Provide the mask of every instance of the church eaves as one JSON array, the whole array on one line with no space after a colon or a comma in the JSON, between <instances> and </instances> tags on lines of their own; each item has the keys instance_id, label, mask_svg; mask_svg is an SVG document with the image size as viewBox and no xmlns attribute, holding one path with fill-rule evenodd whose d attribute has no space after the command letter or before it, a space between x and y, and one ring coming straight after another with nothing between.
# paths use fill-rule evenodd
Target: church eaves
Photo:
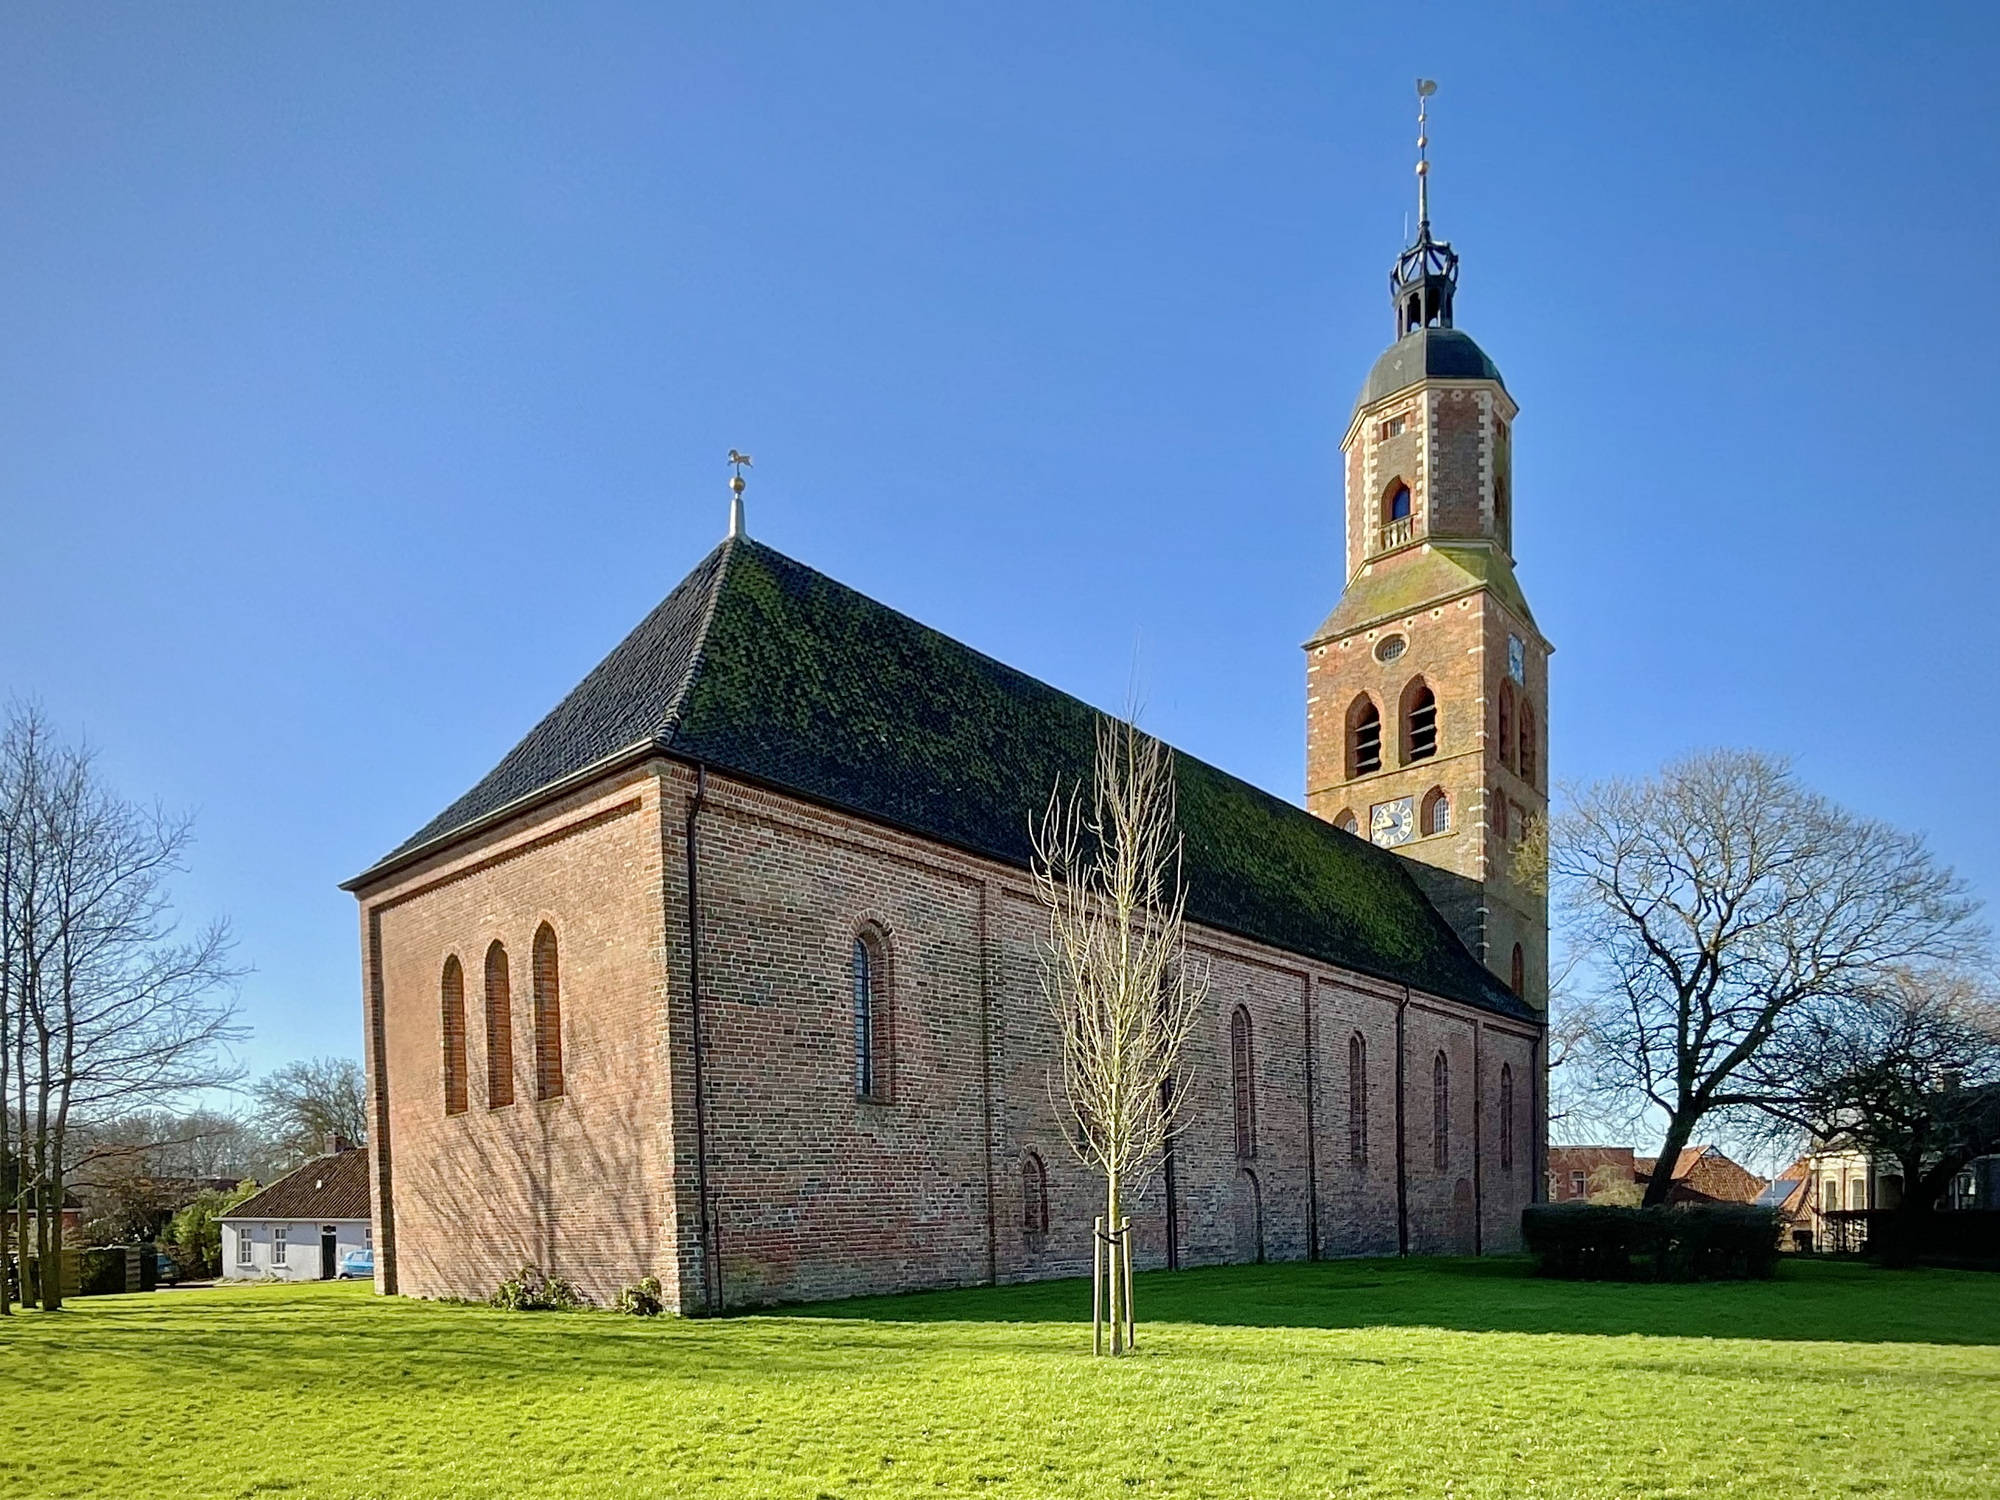
<instances>
[{"instance_id":1,"label":"church eaves","mask_svg":"<svg viewBox=\"0 0 2000 1500\"><path fill-rule=\"evenodd\" d=\"M1029 831L1057 785L1089 784L1098 711L748 538L732 537L714 551L482 781L351 886L358 886L545 792L646 753L678 758L1022 868L1031 860ZM1175 752L1189 916L1197 922L1312 958L1512 1016L1533 1015L1470 955L1394 856L1208 764Z\"/></svg>"}]
</instances>

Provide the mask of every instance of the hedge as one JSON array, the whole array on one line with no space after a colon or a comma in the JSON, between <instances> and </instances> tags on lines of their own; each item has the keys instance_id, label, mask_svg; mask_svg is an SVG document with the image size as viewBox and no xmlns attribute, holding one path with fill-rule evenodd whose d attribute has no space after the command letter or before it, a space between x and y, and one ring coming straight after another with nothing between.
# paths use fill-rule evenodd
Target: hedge
<instances>
[{"instance_id":1,"label":"hedge","mask_svg":"<svg viewBox=\"0 0 2000 1500\"><path fill-rule=\"evenodd\" d=\"M1572 1279L1671 1281L1769 1278L1777 1262L1780 1227L1777 1210L1746 1204L1725 1203L1635 1208L1583 1203L1532 1204L1523 1212L1523 1236L1541 1274Z\"/></svg>"}]
</instances>

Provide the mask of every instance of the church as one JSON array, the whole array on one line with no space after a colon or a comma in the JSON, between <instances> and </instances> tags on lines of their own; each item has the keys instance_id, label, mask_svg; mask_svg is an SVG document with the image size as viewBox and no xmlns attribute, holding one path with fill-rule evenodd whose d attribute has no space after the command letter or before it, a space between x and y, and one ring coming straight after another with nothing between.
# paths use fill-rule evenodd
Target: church
<instances>
[{"instance_id":1,"label":"church","mask_svg":"<svg viewBox=\"0 0 2000 1500\"><path fill-rule=\"evenodd\" d=\"M1086 1274L1100 1183L1070 1152L1051 1101L1056 1036L1040 987L1043 916L1029 883L1029 827L1057 784L1089 783L1097 711L748 537L738 504L729 535L478 784L346 887L359 901L377 1285L386 1294L481 1297L525 1263L568 1278L597 1303L655 1275L672 1310L698 1316L775 1302ZM1546 810L1548 652L1512 570L1511 399L1497 367L1454 322L1458 256L1431 233L1427 208L1390 278L1396 338L1367 375L1345 433L1345 587L1305 647L1307 779L1302 807L1177 753L1189 936L1213 975L1204 1020L1185 1058L1184 1126L1131 1210L1142 1268L1360 1255L1508 1252L1544 1174L1546 901L1516 867L1520 838Z\"/></svg>"}]
</instances>

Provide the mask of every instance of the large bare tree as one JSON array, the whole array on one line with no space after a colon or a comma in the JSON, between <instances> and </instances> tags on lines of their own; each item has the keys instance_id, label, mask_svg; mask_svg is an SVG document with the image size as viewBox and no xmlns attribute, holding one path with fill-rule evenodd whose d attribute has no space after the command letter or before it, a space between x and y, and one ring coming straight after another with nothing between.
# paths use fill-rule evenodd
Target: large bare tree
<instances>
[{"instance_id":1,"label":"large bare tree","mask_svg":"<svg viewBox=\"0 0 2000 1500\"><path fill-rule=\"evenodd\" d=\"M367 1142L368 1111L366 1080L361 1065L349 1058L322 1057L291 1062L271 1071L250 1087L254 1119L267 1140L290 1166L334 1149L337 1140L356 1146Z\"/></svg>"},{"instance_id":2,"label":"large bare tree","mask_svg":"<svg viewBox=\"0 0 2000 1500\"><path fill-rule=\"evenodd\" d=\"M16 1245L42 1268L55 1264L73 1129L81 1123L154 1105L235 1077L221 1048L238 1033L229 999L228 934L218 923L185 940L172 917L166 879L180 867L191 836L190 824L119 798L101 780L88 750L61 744L37 709L15 708L0 739L0 805L8 811L10 848L0 891L0 924L8 928L4 1005L12 1051L5 1085L12 1090ZM60 1277L40 1276L39 1296L45 1309L60 1306Z\"/></svg>"},{"instance_id":3,"label":"large bare tree","mask_svg":"<svg viewBox=\"0 0 2000 1500\"><path fill-rule=\"evenodd\" d=\"M1061 1041L1060 1105L1074 1151L1103 1177L1105 1211L1097 1251L1108 1256L1109 1281L1099 1280L1104 1317L1097 1323L1109 1322L1112 1354L1128 1348L1133 1321L1127 1200L1163 1157L1184 1091L1174 1087L1183 1050L1196 1024L1207 992L1207 969L1187 951L1184 922L1185 896L1171 751L1130 722L1103 718L1097 726L1093 787L1055 790L1035 839L1034 880L1048 919L1044 990Z\"/></svg>"},{"instance_id":4,"label":"large bare tree","mask_svg":"<svg viewBox=\"0 0 2000 1500\"><path fill-rule=\"evenodd\" d=\"M1645 1196L1648 1203L1665 1201L1677 1157L1706 1117L1782 1105L1791 1091L1772 1043L1814 1009L1868 989L1897 967L1961 960L1981 945L1974 904L1960 881L1934 859L1920 838L1850 813L1798 783L1786 761L1754 752L1716 750L1676 761L1645 781L1612 780L1576 791L1550 831L1550 863L1555 890L1585 962L1579 988L1588 1003L1596 1076L1607 1087L1639 1092L1666 1117L1666 1138Z\"/></svg>"}]
</instances>

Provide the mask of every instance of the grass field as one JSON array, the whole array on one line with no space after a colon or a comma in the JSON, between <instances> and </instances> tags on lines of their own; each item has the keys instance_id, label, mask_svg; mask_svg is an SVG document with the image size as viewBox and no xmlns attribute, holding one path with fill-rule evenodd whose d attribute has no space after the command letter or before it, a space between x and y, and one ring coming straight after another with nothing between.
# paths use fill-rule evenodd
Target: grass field
<instances>
[{"instance_id":1,"label":"grass field","mask_svg":"<svg viewBox=\"0 0 2000 1500\"><path fill-rule=\"evenodd\" d=\"M1088 1359L1083 1282L900 1297L704 1322L490 1311L374 1298L365 1286L261 1287L88 1299L57 1315L18 1315L0 1331L0 1496L568 1497L1185 1496L1993 1497L2000 1494L2000 1277L1794 1263L1774 1283L1643 1287L1540 1282L1518 1262L1373 1262L1218 1269L1140 1277L1141 1351L1119 1364Z\"/></svg>"}]
</instances>

